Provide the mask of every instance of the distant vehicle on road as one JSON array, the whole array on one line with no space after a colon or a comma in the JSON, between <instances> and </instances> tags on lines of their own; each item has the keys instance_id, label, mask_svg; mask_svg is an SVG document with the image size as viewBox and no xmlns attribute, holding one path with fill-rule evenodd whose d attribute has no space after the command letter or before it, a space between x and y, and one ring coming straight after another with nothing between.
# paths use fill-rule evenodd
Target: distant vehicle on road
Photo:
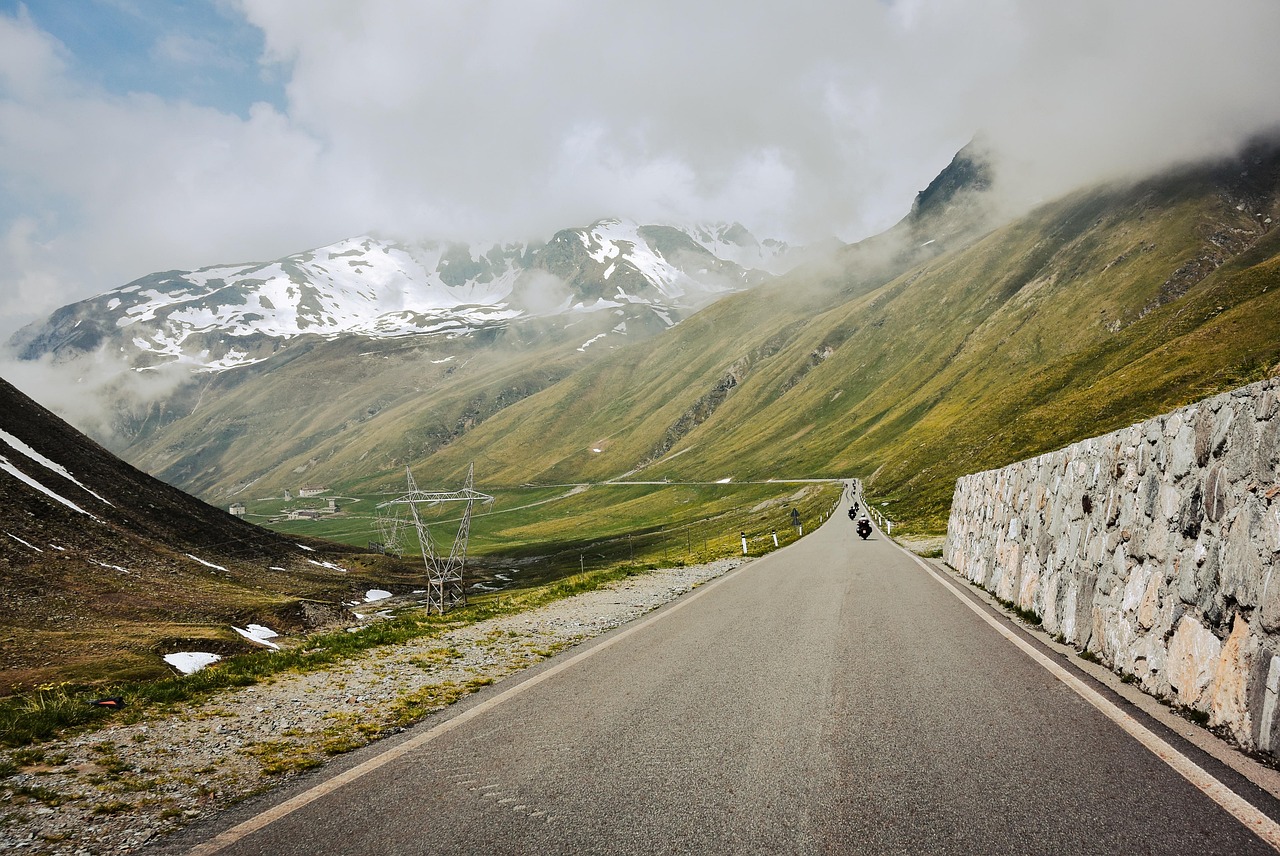
<instances>
[{"instance_id":1,"label":"distant vehicle on road","mask_svg":"<svg viewBox=\"0 0 1280 856\"><path fill-rule=\"evenodd\" d=\"M856 530L859 536L864 540L868 538L872 531L872 527L868 518L864 517L858 520Z\"/></svg>"}]
</instances>

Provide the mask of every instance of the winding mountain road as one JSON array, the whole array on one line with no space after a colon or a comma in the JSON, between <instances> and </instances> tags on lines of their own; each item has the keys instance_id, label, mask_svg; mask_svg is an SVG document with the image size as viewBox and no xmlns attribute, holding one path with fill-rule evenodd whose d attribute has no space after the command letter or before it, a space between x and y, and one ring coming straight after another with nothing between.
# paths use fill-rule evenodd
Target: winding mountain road
<instances>
[{"instance_id":1,"label":"winding mountain road","mask_svg":"<svg viewBox=\"0 0 1280 856\"><path fill-rule=\"evenodd\" d=\"M701 588L655 613L474 696L398 738L367 749L281 793L265 797L165 843L198 854L461 854L804 853L930 854L1275 853L1251 828L1267 830L1280 812L1274 799L1148 720L1144 726L1182 750L1261 809L1239 820L984 619L991 611L965 587L950 584L878 533L860 542L846 516L838 513L810 536Z\"/></svg>"}]
</instances>

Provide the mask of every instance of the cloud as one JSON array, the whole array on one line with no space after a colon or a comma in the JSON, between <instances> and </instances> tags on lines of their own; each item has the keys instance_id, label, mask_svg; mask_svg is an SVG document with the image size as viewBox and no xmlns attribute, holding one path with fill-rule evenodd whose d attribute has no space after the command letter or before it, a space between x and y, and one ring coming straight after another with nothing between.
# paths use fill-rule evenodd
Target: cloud
<instances>
[{"instance_id":1,"label":"cloud","mask_svg":"<svg viewBox=\"0 0 1280 856\"><path fill-rule=\"evenodd\" d=\"M548 315L560 311L569 306L574 294L563 280L551 273L536 269L523 272L517 283L512 298L514 302L532 315Z\"/></svg>"},{"instance_id":2,"label":"cloud","mask_svg":"<svg viewBox=\"0 0 1280 856\"><path fill-rule=\"evenodd\" d=\"M1248 135L1280 123L1280 102L1273 96L1280 60L1272 42L1280 27L1280 5L1272 0L1042 3L1031 0L852 0L840 3L691 4L660 0L645 3L379 0L238 0L228 6L262 34L262 67L286 74L284 101L230 111L145 91L108 91L85 76L62 45L20 9L0 21L0 337L24 320L154 271L276 257L367 232L417 239L509 240L538 237L607 215L642 220L739 220L759 235L804 242L834 235L850 241L882 229L905 214L914 196L977 131L1001 161L1003 188L1026 203L1090 182L1228 150ZM176 32L158 39L152 54L205 75L218 72L207 42Z\"/></svg>"},{"instance_id":3,"label":"cloud","mask_svg":"<svg viewBox=\"0 0 1280 856\"><path fill-rule=\"evenodd\" d=\"M15 360L6 355L0 358L0 375L19 389L81 430L114 449L122 449L147 421L160 419L164 402L182 386L196 382L187 368L173 364L146 371L134 371L122 359L99 348L96 352L81 354L70 360L55 360L48 355L36 360Z\"/></svg>"}]
</instances>

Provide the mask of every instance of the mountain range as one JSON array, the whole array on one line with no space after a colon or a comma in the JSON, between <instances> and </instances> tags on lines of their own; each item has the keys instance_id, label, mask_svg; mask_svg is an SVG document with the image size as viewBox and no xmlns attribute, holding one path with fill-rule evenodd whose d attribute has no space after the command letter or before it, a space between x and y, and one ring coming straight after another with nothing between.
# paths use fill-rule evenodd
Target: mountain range
<instances>
[{"instance_id":1,"label":"mountain range","mask_svg":"<svg viewBox=\"0 0 1280 856\"><path fill-rule=\"evenodd\" d=\"M629 327L667 327L723 294L755 286L786 262L793 250L778 241L759 242L738 224L679 228L603 219L586 228L560 230L546 244L499 243L481 251L461 243L427 242L408 246L364 236L272 261L154 273L103 294L59 309L46 321L21 330L10 343L21 359L70 358L100 349L121 355L133 369L146 370L176 364L212 371L243 367L267 360L301 337L328 339L347 336L381 339L429 334L470 335L522 318L575 317L605 312L614 319L608 333L625 334Z\"/></svg>"},{"instance_id":2,"label":"mountain range","mask_svg":"<svg viewBox=\"0 0 1280 856\"><path fill-rule=\"evenodd\" d=\"M760 273L786 249L758 243L753 266L684 232L604 221L586 232L564 232L536 251L432 258L441 283L469 296L504 293L503 308L453 328L428 329L443 317L422 309L390 338L370 332L320 333L337 312L308 308L308 333L247 347L231 321L202 329L187 353L209 351L202 376L151 408L134 412L119 448L130 461L184 489L218 501L313 479L356 491L391 487L409 464L449 484L475 462L478 481L491 485L611 480L630 476L671 481L861 476L906 532L938 533L957 476L1065 445L1275 372L1280 359L1280 248L1273 225L1280 212L1280 150L1264 140L1231 157L1082 190L1010 219L996 219L1000 172L969 146L916 198L904 220L887 232L774 275ZM129 347L120 331L147 315L139 289L103 296L97 309L69 307L17 337L24 357L63 358L78 350ZM657 285L642 258L660 257L701 285ZM360 243L325 255L324 267L382 252L380 245ZM724 230L718 246L753 247L736 228ZM182 358L137 345L140 361ZM459 318L477 303L432 308ZM233 345L245 355L233 369L223 362ZM715 256L682 255L690 241ZM538 288L541 274L550 274L549 298Z\"/></svg>"}]
</instances>

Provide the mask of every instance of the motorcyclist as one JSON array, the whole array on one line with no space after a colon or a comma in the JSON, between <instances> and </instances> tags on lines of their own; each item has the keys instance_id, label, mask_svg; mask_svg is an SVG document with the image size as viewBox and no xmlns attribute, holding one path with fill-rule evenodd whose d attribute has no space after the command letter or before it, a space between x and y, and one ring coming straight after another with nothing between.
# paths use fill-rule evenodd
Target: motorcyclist
<instances>
[{"instance_id":1,"label":"motorcyclist","mask_svg":"<svg viewBox=\"0 0 1280 856\"><path fill-rule=\"evenodd\" d=\"M869 518L864 515L858 520L856 528L858 535L864 540L872 533L872 527Z\"/></svg>"}]
</instances>

